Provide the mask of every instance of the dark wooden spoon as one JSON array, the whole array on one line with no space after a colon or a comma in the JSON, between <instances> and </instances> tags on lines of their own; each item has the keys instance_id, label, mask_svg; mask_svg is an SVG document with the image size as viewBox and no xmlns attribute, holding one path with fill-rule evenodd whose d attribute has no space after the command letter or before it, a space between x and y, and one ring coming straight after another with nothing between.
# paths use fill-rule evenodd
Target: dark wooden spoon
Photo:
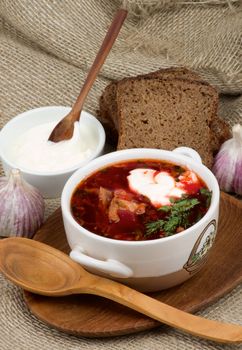
<instances>
[{"instance_id":1,"label":"dark wooden spoon","mask_svg":"<svg viewBox=\"0 0 242 350\"><path fill-rule=\"evenodd\" d=\"M127 11L121 8L116 14L100 48L91 68L83 85L80 93L76 101L71 110L55 127L49 136L49 140L53 142L58 142L64 140L70 139L72 137L74 128L74 123L79 120L83 106L85 100L98 74L116 39L124 21L127 15Z\"/></svg>"},{"instance_id":2,"label":"dark wooden spoon","mask_svg":"<svg viewBox=\"0 0 242 350\"><path fill-rule=\"evenodd\" d=\"M158 301L148 296L126 286L111 280L97 276L86 271L77 263L72 260L64 253L43 243L29 239L23 238L7 238L0 241L0 271L11 281L24 289L34 293L50 296L61 296L81 293L98 295L109 299L133 309L154 319L193 335L219 342L226 343L238 343L242 342L242 326L222 323L193 315L180 310Z\"/></svg>"}]
</instances>

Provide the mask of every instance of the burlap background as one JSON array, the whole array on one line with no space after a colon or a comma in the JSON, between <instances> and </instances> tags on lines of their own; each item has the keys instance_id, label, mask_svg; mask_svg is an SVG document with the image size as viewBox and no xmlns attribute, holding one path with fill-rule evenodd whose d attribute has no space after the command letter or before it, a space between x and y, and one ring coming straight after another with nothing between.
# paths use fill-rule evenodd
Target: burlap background
<instances>
[{"instance_id":1,"label":"burlap background","mask_svg":"<svg viewBox=\"0 0 242 350\"><path fill-rule=\"evenodd\" d=\"M242 72L241 59L242 47L241 43L242 21L241 1L233 0L195 0L191 1L171 0L99 0L0 0L0 128L16 114L34 107L48 105L71 105L78 93L86 73L92 62L106 30L116 9L123 3L129 10L129 16L116 43L105 64L100 75L90 93L85 105L86 110L95 113L101 92L110 80L148 72L164 67L185 65L198 72L204 78L217 87L220 93L219 114L231 124L242 121ZM173 330L164 332L160 329L139 334L109 339L87 339L70 336L49 328L31 315L24 304L21 291L7 282L1 275L0 277L0 349L6 350L45 349L126 349L231 349L235 347L218 345L196 339ZM241 288L238 288L215 304L200 313L204 316L229 322L242 323ZM59 200L47 200L46 205L46 218L59 206Z\"/></svg>"}]
</instances>

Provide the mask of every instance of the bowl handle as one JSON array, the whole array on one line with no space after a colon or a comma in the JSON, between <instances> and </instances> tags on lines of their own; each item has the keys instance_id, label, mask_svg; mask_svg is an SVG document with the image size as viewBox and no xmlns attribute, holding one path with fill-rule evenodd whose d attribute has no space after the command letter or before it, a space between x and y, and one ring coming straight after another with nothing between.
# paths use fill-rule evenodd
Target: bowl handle
<instances>
[{"instance_id":1,"label":"bowl handle","mask_svg":"<svg viewBox=\"0 0 242 350\"><path fill-rule=\"evenodd\" d=\"M199 154L194 149L187 147L180 147L176 148L172 151L179 154L190 158L196 162L201 163L202 163L202 160Z\"/></svg>"},{"instance_id":2,"label":"bowl handle","mask_svg":"<svg viewBox=\"0 0 242 350\"><path fill-rule=\"evenodd\" d=\"M83 267L101 272L103 272L110 275L114 277L127 278L133 276L133 271L129 267L122 263L116 260L110 259L104 260L100 260L89 256L85 254L83 248L79 246L75 246L73 250L70 253L70 255L71 259L82 265Z\"/></svg>"}]
</instances>

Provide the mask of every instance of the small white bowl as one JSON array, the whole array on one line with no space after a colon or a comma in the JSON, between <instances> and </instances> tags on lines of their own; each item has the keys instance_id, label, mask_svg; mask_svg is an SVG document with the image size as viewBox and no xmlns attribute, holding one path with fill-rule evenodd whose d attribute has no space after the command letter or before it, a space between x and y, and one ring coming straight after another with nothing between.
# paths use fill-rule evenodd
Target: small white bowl
<instances>
[{"instance_id":1,"label":"small white bowl","mask_svg":"<svg viewBox=\"0 0 242 350\"><path fill-rule=\"evenodd\" d=\"M156 291L174 286L185 281L199 271L206 261L208 253L214 242L217 229L220 193L217 181L211 171L202 164L201 159L197 152L187 147L181 147L172 151L167 151L155 149L128 149L107 154L94 160L72 175L64 187L61 199L61 205L65 229L68 242L72 250L70 254L71 258L84 266L87 270L122 282L142 291ZM136 159L153 159L171 162L191 169L203 180L212 192L211 204L206 214L194 225L179 234L163 238L144 241L126 241L111 239L92 233L77 223L71 213L70 203L72 195L77 185L83 180L96 171L106 166L123 161Z\"/></svg>"},{"instance_id":2,"label":"small white bowl","mask_svg":"<svg viewBox=\"0 0 242 350\"><path fill-rule=\"evenodd\" d=\"M33 171L16 165L10 151L14 143L21 133L23 133L32 127L45 123L57 121L56 123L69 113L71 107L55 106L48 106L30 110L18 115L9 121L2 129L0 133L0 154L5 174L7 175L12 168L19 168L25 180L40 190L40 191L45 198L55 198L60 197L64 185L72 173L95 158L102 154L105 143L105 132L101 123L93 116L89 112L82 111L80 120L80 124L82 123L92 130L92 132L97 141L95 150L93 152L90 156L76 165L63 170L54 172L52 171L47 172Z\"/></svg>"}]
</instances>

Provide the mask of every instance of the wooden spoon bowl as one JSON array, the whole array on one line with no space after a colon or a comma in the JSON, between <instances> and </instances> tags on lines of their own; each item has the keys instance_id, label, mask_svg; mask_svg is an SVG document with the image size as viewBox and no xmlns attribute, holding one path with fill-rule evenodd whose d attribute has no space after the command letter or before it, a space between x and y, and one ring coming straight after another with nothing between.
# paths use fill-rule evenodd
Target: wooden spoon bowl
<instances>
[{"instance_id":1,"label":"wooden spoon bowl","mask_svg":"<svg viewBox=\"0 0 242 350\"><path fill-rule=\"evenodd\" d=\"M77 284L80 280L81 276L86 274L85 270L83 269L73 261L66 255L55 249L50 250L48 245L42 244L36 246L36 244L32 244L32 241L24 239L20 241L17 237L17 243L15 239L0 242L0 265L2 270L7 278L24 289L40 294L53 296L58 295L67 295L69 286ZM4 249L6 244L8 249ZM16 244L19 245L16 250Z\"/></svg>"}]
</instances>

